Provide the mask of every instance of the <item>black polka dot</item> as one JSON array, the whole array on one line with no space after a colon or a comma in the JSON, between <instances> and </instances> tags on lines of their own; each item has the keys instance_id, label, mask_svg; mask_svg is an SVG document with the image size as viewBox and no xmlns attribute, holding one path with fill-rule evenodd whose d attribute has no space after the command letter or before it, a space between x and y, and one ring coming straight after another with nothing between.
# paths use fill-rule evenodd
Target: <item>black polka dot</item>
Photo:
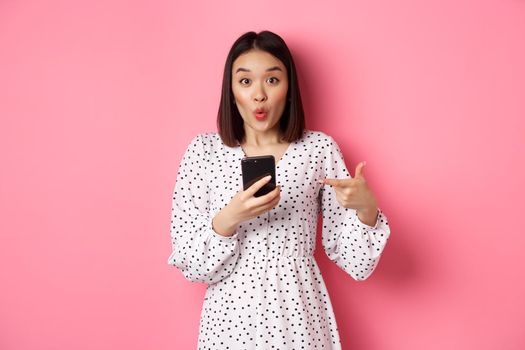
<instances>
[{"instance_id":1,"label":"black polka dot","mask_svg":"<svg viewBox=\"0 0 525 350\"><path fill-rule=\"evenodd\" d=\"M276 166L276 181L281 187L281 200L275 208L250 220L240 223L232 237L221 236L212 229L211 220L242 187L241 160L245 155L240 145L233 147L225 146L217 132L201 133L192 139L181 161L173 194L171 225L172 253L167 262L177 267L189 281L207 283L207 288L200 319L198 349L341 349L337 325L328 292L314 257L318 216L322 215L322 245L328 257L358 282L369 277L376 267L390 234L387 218L380 208L375 226L366 225L359 220L355 210L342 207L338 202L332 187L317 183L322 178L350 178L341 150L333 138L320 131L305 130L300 140L292 142Z\"/></svg>"}]
</instances>

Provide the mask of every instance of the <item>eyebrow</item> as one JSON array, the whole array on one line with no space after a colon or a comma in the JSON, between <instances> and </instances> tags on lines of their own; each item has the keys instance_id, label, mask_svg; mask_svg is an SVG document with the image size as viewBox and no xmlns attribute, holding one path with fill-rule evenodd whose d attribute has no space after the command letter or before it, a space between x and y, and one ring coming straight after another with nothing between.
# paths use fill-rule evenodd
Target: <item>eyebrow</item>
<instances>
[{"instance_id":1,"label":"eyebrow","mask_svg":"<svg viewBox=\"0 0 525 350\"><path fill-rule=\"evenodd\" d=\"M282 69L280 67L276 66L269 68L265 71L267 72L274 71L281 71L282 73ZM245 68L239 67L235 72L235 74L241 72L251 72L251 71Z\"/></svg>"}]
</instances>

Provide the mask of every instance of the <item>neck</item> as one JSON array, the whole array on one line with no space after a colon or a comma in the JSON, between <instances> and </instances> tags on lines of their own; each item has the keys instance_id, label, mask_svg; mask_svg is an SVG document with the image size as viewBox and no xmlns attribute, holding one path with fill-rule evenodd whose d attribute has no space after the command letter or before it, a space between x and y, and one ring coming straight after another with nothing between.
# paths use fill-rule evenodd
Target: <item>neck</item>
<instances>
[{"instance_id":1,"label":"neck","mask_svg":"<svg viewBox=\"0 0 525 350\"><path fill-rule=\"evenodd\" d=\"M250 128L245 128L245 136L243 144L250 146L258 147L275 144L281 143L282 138L281 137L280 132L278 128L276 128L262 132L254 130Z\"/></svg>"}]
</instances>

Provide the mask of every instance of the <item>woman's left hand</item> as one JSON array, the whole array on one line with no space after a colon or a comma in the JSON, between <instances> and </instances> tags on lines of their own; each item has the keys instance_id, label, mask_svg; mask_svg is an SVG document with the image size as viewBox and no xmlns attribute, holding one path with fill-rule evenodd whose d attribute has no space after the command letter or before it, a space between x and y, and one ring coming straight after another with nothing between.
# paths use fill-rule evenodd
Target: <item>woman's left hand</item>
<instances>
[{"instance_id":1,"label":"woman's left hand","mask_svg":"<svg viewBox=\"0 0 525 350\"><path fill-rule=\"evenodd\" d=\"M377 215L377 201L375 195L368 186L363 173L363 169L367 162L363 161L358 164L353 178L339 179L328 179L328 178L319 180L320 183L329 185L333 187L335 191L337 199L341 206L356 210L361 221L371 226L375 223Z\"/></svg>"}]
</instances>

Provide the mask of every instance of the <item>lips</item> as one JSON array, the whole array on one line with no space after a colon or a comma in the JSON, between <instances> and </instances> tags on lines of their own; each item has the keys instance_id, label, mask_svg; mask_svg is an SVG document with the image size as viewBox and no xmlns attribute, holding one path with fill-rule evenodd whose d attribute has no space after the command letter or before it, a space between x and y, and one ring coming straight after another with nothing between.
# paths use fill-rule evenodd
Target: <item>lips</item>
<instances>
[{"instance_id":1,"label":"lips","mask_svg":"<svg viewBox=\"0 0 525 350\"><path fill-rule=\"evenodd\" d=\"M259 108L255 110L254 113L257 120L263 120L265 119L267 115L267 111L266 110L262 108Z\"/></svg>"}]
</instances>

